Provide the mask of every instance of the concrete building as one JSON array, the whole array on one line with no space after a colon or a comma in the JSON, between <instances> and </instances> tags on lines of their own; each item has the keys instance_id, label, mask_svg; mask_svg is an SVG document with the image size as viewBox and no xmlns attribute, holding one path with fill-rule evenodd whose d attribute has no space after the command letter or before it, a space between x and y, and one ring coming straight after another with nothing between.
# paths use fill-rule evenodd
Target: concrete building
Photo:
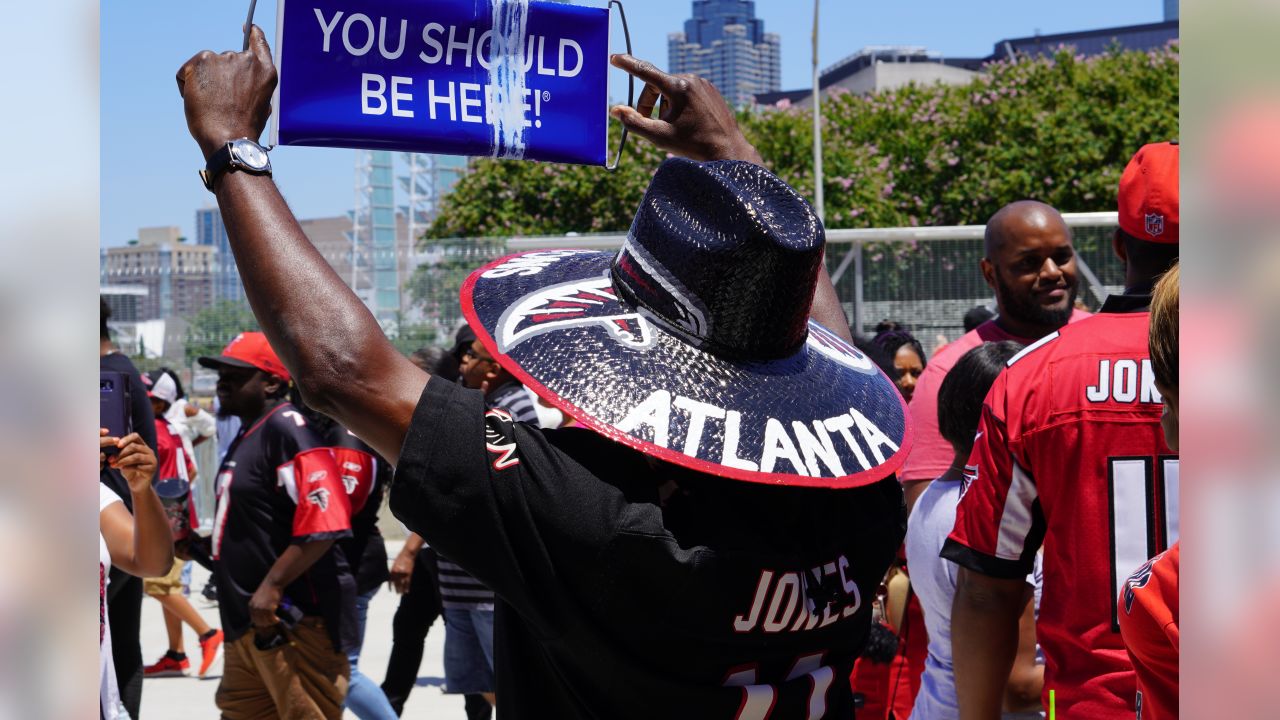
<instances>
[{"instance_id":1,"label":"concrete building","mask_svg":"<svg viewBox=\"0 0 1280 720\"><path fill-rule=\"evenodd\" d=\"M1161 22L1045 35L1039 35L1001 40L994 44L992 55L978 60L984 62L1005 59L1014 55L1034 56L1051 54L1064 46L1073 47L1077 53L1087 56L1099 55L1115 47L1123 50L1144 51L1160 48L1179 38L1179 22L1175 19Z\"/></svg>"},{"instance_id":2,"label":"concrete building","mask_svg":"<svg viewBox=\"0 0 1280 720\"><path fill-rule=\"evenodd\" d=\"M100 285L100 295L111 310L111 323L131 323L138 322L142 317L143 306L149 293L146 287L138 285Z\"/></svg>"},{"instance_id":3,"label":"concrete building","mask_svg":"<svg viewBox=\"0 0 1280 720\"><path fill-rule=\"evenodd\" d=\"M376 289L374 283L378 271L368 257L369 248L359 248L351 243L352 219L348 216L329 217L299 220L299 224L308 238L334 270L367 304L371 302ZM394 262L384 260L380 265L385 268L394 268L393 282L383 283L394 289L394 305L390 296L385 297L384 309L393 313L398 310L402 319L412 319L415 315L406 287L418 266L435 258L434 254L418 252L415 248L416 242L409 234L409 224L405 215L397 211L394 217ZM391 252L388 248L376 252Z\"/></svg>"},{"instance_id":4,"label":"concrete building","mask_svg":"<svg viewBox=\"0 0 1280 720\"><path fill-rule=\"evenodd\" d=\"M732 106L750 106L756 94L777 91L781 88L780 41L778 34L764 32L764 21L755 17L755 3L750 0L694 0L692 7L693 17L686 21L683 32L668 35L669 71L673 73L694 73L710 80Z\"/></svg>"},{"instance_id":5,"label":"concrete building","mask_svg":"<svg viewBox=\"0 0 1280 720\"><path fill-rule=\"evenodd\" d=\"M874 46L861 49L820 72L820 85L824 98L834 89L862 95L899 88L912 83L920 85L968 83L977 73L971 63L946 60L922 47L900 46ZM762 105L791 105L810 108L812 104L810 87L798 90L756 94L755 103Z\"/></svg>"},{"instance_id":6,"label":"concrete building","mask_svg":"<svg viewBox=\"0 0 1280 720\"><path fill-rule=\"evenodd\" d=\"M819 84L824 97L834 88L861 94L890 90L909 84L966 84L988 63L1013 57L1049 55L1066 46L1085 56L1099 55L1113 49L1144 51L1163 47L1179 37L1179 22L1175 19L1164 22L1007 39L996 42L990 55L984 57L946 58L920 47L896 46L877 46L864 48L820 72ZM811 88L755 94L755 103L762 106L779 105L811 106Z\"/></svg>"},{"instance_id":7,"label":"concrete building","mask_svg":"<svg viewBox=\"0 0 1280 720\"><path fill-rule=\"evenodd\" d=\"M140 228L138 238L125 246L108 248L101 256L101 285L141 286L147 292L136 305L137 320L141 321L179 316L189 317L213 304L216 249L212 247L188 244L176 226Z\"/></svg>"}]
</instances>

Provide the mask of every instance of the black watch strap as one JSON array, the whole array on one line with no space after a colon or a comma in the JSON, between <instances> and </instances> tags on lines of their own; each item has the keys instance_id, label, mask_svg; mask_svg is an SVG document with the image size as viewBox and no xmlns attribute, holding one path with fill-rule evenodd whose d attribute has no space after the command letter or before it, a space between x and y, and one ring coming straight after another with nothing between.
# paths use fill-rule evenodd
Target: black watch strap
<instances>
[{"instance_id":1,"label":"black watch strap","mask_svg":"<svg viewBox=\"0 0 1280 720\"><path fill-rule=\"evenodd\" d=\"M205 167L199 174L206 188L211 192L215 192L215 182L225 173L232 170L241 170L257 175L272 175L269 161L263 169L254 168L239 161L233 151L233 146L239 142L252 142L245 138L227 142L210 156ZM267 149L261 148L264 153Z\"/></svg>"},{"instance_id":2,"label":"black watch strap","mask_svg":"<svg viewBox=\"0 0 1280 720\"><path fill-rule=\"evenodd\" d=\"M231 151L231 143L227 142L208 158L205 168L198 172L207 190L214 192L214 184L217 178L230 167L232 158Z\"/></svg>"}]
</instances>

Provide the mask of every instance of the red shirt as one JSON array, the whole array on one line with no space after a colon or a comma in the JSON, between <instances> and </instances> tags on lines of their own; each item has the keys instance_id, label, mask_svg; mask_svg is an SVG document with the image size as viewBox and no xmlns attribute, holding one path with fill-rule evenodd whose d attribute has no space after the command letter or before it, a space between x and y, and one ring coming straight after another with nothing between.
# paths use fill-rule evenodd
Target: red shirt
<instances>
[{"instance_id":1,"label":"red shirt","mask_svg":"<svg viewBox=\"0 0 1280 720\"><path fill-rule=\"evenodd\" d=\"M1178 585L1179 581L1180 544L1175 543L1170 549L1148 561L1127 579L1119 599L1123 609L1119 616L1121 632L1128 654L1137 674L1136 720L1161 720L1178 717L1179 639L1178 615L1179 611Z\"/></svg>"},{"instance_id":2,"label":"red shirt","mask_svg":"<svg viewBox=\"0 0 1280 720\"><path fill-rule=\"evenodd\" d=\"M155 417L155 423L157 444L156 448L157 460L156 483L177 478L187 483L195 473L195 468L191 458L186 456L182 439L172 427L168 420L162 417Z\"/></svg>"},{"instance_id":3,"label":"red shirt","mask_svg":"<svg viewBox=\"0 0 1280 720\"><path fill-rule=\"evenodd\" d=\"M914 429L914 442L907 460L898 476L904 482L933 480L946 472L954 458L954 449L940 434L938 423L937 398L942 381L950 370L966 352L986 342L1016 341L1022 344L1029 344L1035 340L1014 336L1002 329L993 318L938 350L928 363L917 382L909 408ZM1067 322L1073 323L1091 316L1088 312L1075 309Z\"/></svg>"},{"instance_id":4,"label":"red shirt","mask_svg":"<svg viewBox=\"0 0 1280 720\"><path fill-rule=\"evenodd\" d=\"M1079 719L1133 716L1136 679L1119 633L1117 597L1128 573L1177 539L1178 459L1165 444L1160 426L1161 400L1155 388L1147 348L1148 318L1146 296L1110 297L1100 314L1047 336L1011 359L986 398L970 464L977 470L960 501L955 527L941 554L973 571L996 577L1022 578L1032 570L1034 554L1043 542L1044 590L1036 635L1046 656L1045 694L1054 689L1060 716Z\"/></svg>"}]
</instances>

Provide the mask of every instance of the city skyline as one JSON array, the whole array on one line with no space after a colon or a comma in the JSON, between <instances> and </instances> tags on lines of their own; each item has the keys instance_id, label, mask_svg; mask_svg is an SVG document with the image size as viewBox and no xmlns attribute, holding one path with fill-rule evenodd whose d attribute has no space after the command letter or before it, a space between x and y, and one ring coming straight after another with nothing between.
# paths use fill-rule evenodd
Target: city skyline
<instances>
[{"instance_id":1,"label":"city skyline","mask_svg":"<svg viewBox=\"0 0 1280 720\"><path fill-rule=\"evenodd\" d=\"M172 79L178 65L200 49L239 49L244 9L238 2L201 5L198 12L181 5L114 3L101 8L101 203L100 246L126 245L140 227L175 225L194 242L196 210L214 201L196 177L200 156L186 129L181 102ZM984 56L996 39L1160 21L1164 15L1162 3L1112 3L1095 0L1032 7L1012 0L982 3L980 8L936 0L925 0L908 8L887 4L860 6L824 3L820 63L823 68L869 44L921 44L948 56ZM283 147L272 152L276 179L287 201L301 217L323 217L346 213L354 207L355 152L348 150ZM782 38L782 87L802 87L809 83L811 6L797 13L793 2L758 0L755 15ZM652 0L642 7L631 3L629 19L635 55L666 67L668 34L681 28L691 12L691 0ZM610 90L613 99L625 98L625 75L611 71ZM256 17L270 38L274 38L274 14L264 5ZM614 48L623 47L615 24Z\"/></svg>"},{"instance_id":2,"label":"city skyline","mask_svg":"<svg viewBox=\"0 0 1280 720\"><path fill-rule=\"evenodd\" d=\"M764 20L756 16L754 0L694 0L692 7L693 16L684 22L683 32L674 32L668 35L668 71L676 74L689 73L705 77L715 85L730 104L736 107L743 107L754 103L754 95L781 90L781 40L777 33L766 32Z\"/></svg>"}]
</instances>

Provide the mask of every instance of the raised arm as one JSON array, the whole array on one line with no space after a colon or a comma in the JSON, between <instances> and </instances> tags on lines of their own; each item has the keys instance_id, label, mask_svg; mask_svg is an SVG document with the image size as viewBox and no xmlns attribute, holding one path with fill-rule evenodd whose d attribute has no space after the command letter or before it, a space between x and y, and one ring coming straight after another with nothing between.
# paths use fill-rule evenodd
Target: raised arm
<instances>
[{"instance_id":1,"label":"raised arm","mask_svg":"<svg viewBox=\"0 0 1280 720\"><path fill-rule=\"evenodd\" d=\"M307 403L345 425L394 465L427 376L394 348L365 306L337 275L304 234L271 178L229 171L218 180L214 189L235 259L253 312L277 353L296 380ZM178 89L183 98L188 127L206 159L227 142L239 138L259 139L270 112L270 100L278 79L262 29L253 26L247 52L214 54L206 50L192 57L177 73Z\"/></svg>"},{"instance_id":2,"label":"raised arm","mask_svg":"<svg viewBox=\"0 0 1280 720\"><path fill-rule=\"evenodd\" d=\"M612 64L645 82L635 109L625 105L614 106L610 113L633 133L652 142L663 151L700 161L721 160L742 160L764 166L763 158L742 133L731 110L715 86L704 78L693 75L669 75L650 63L625 54L611 56ZM851 342L852 334L824 262L821 267L810 314L811 318Z\"/></svg>"}]
</instances>

